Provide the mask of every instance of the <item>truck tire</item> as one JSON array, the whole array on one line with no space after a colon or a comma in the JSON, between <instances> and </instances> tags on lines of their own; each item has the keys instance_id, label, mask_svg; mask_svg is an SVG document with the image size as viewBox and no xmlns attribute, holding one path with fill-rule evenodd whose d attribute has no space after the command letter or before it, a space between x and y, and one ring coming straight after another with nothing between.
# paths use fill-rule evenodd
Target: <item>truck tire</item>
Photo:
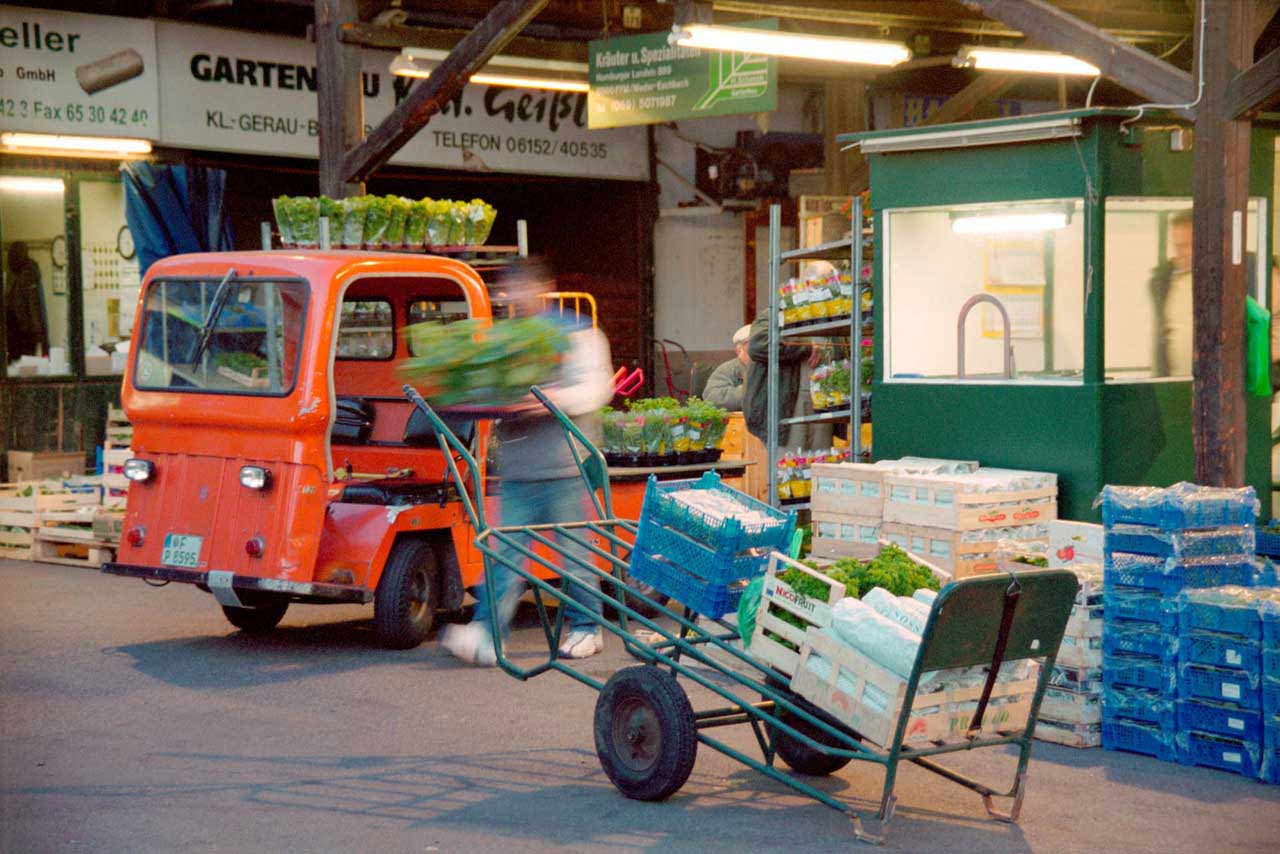
<instances>
[{"instance_id":1,"label":"truck tire","mask_svg":"<svg viewBox=\"0 0 1280 854\"><path fill-rule=\"evenodd\" d=\"M285 615L289 604L287 600L280 600L271 603L254 607L236 607L222 606L223 613L228 621L235 627L246 633L263 633L273 630Z\"/></svg>"},{"instance_id":2,"label":"truck tire","mask_svg":"<svg viewBox=\"0 0 1280 854\"><path fill-rule=\"evenodd\" d=\"M631 799L646 801L662 801L686 783L695 762L698 743L694 714L686 694L671 674L649 664L620 669L608 680L597 701L594 716L594 734L598 758L605 773L622 794Z\"/></svg>"},{"instance_id":3,"label":"truck tire","mask_svg":"<svg viewBox=\"0 0 1280 854\"><path fill-rule=\"evenodd\" d=\"M374 622L375 632L383 646L394 649L412 649L425 641L434 625L440 589L439 569L434 550L426 540L410 539L397 542L393 547L376 589Z\"/></svg>"}]
</instances>

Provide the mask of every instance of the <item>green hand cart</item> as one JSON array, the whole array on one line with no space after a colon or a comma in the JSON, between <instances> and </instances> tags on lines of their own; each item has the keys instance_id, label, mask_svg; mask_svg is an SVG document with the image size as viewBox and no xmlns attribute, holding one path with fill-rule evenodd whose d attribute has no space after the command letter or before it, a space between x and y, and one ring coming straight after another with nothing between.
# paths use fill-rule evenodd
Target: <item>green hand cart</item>
<instances>
[{"instance_id":1,"label":"green hand cart","mask_svg":"<svg viewBox=\"0 0 1280 854\"><path fill-rule=\"evenodd\" d=\"M599 692L594 715L594 741L602 768L616 788L629 798L659 802L679 790L691 773L699 744L712 748L801 793L850 816L857 839L880 844L895 810L894 786L900 762L908 761L978 793L992 818L1016 822L1022 804L1035 722L1078 587L1074 573L1062 570L1040 570L975 577L946 585L934 601L887 748L876 746L826 712L788 690L790 679L734 644L738 630L724 620L702 621L687 608L679 614L628 583L629 552L638 524L613 517L605 457L536 386L532 391L560 424L599 517L596 521L499 528L487 524L479 466L470 450L411 386L405 385L405 395L429 419L447 459L448 469L474 526L487 570L500 563L529 584L549 651L546 661L522 668L507 656L498 627L492 627L498 666L521 681L555 670ZM904 744L917 691L924 675L940 669L988 667L968 732L958 742ZM557 656L567 607L588 613L642 663L621 669L603 682L575 669ZM873 834L858 810L776 767L777 757L803 774L830 774L854 760L883 766L885 779ZM1018 733L989 735L981 728L1002 663L1036 658L1041 664L1025 727ZM1020 748L1012 786L997 789L961 774L936 760L942 754L1012 744ZM752 757L710 734L716 727L750 726L762 758ZM559 588L525 568L527 561L557 572L570 561L599 584L589 585L573 574L563 574ZM695 710L680 680L695 684L728 705ZM494 606L495 591L491 572L486 572L483 592ZM593 598L603 605L604 617L584 606ZM550 596L562 603L552 616L547 602ZM1012 801L1005 812L997 808L996 798ZM632 628L648 630L642 639Z\"/></svg>"}]
</instances>

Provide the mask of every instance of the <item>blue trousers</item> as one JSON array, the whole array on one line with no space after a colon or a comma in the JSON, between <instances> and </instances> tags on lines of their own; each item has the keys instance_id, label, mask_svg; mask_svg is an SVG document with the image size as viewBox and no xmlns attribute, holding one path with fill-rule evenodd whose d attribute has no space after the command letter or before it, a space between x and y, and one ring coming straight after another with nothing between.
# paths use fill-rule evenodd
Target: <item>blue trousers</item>
<instances>
[{"instance_id":1,"label":"blue trousers","mask_svg":"<svg viewBox=\"0 0 1280 854\"><path fill-rule=\"evenodd\" d=\"M535 481L502 480L500 526L509 527L582 521L595 516L588 509L586 488L580 477ZM520 598L526 586L523 579L501 562L496 560L489 566L494 575L497 622L504 635L509 628ZM575 590L576 585L566 580L561 583L566 593L584 605L591 614L584 613L576 607L569 607L564 619L570 629L595 627L596 622L590 614L600 615L601 601L588 593ZM580 579L592 588L599 589L599 580L594 574L570 561L566 561L561 573ZM472 620L487 623L496 616L490 612L486 590L483 582L477 592L478 603ZM589 563L594 559L590 552L574 543L560 543L560 547L566 555L574 555ZM501 547L499 554L516 565L524 565L525 559L515 548ZM589 541L590 535L585 531L578 535Z\"/></svg>"}]
</instances>

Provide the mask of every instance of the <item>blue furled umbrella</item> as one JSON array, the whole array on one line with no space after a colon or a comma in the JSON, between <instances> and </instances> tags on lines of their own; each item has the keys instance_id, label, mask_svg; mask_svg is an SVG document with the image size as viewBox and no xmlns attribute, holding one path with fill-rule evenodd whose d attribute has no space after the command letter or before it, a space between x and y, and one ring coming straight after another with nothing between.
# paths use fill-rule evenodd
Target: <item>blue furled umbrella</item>
<instances>
[{"instance_id":1,"label":"blue furled umbrella","mask_svg":"<svg viewBox=\"0 0 1280 854\"><path fill-rule=\"evenodd\" d=\"M126 219L134 240L141 273L145 273L154 261L171 255L211 251L227 251L233 249L233 236L228 214L224 206L226 172L216 168L161 165L146 163L129 163L122 167L126 200Z\"/></svg>"}]
</instances>

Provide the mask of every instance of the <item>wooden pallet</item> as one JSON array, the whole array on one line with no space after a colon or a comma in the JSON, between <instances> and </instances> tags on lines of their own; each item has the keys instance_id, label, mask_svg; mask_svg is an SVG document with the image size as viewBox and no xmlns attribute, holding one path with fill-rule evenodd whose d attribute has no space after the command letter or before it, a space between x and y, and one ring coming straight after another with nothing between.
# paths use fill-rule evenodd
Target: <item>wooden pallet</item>
<instances>
[{"instance_id":1,"label":"wooden pallet","mask_svg":"<svg viewBox=\"0 0 1280 854\"><path fill-rule=\"evenodd\" d=\"M106 542L58 539L57 533L50 537L43 530L36 533L32 547L32 560L37 562L91 568L95 569L106 563L114 560L115 550L113 545Z\"/></svg>"}]
</instances>

